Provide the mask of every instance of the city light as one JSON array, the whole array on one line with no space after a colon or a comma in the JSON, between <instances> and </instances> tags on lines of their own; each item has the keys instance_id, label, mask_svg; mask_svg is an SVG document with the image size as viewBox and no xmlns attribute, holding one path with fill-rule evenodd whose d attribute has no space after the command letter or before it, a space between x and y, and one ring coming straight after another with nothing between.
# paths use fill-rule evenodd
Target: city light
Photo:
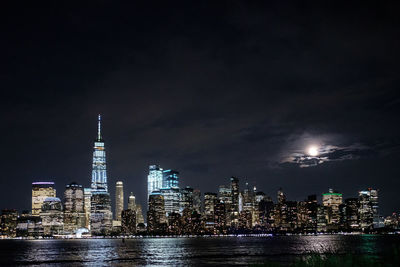
<instances>
[{"instance_id":1,"label":"city light","mask_svg":"<svg viewBox=\"0 0 400 267\"><path fill-rule=\"evenodd\" d=\"M302 201L289 200L281 188L277 193L277 202L255 187L248 184L241 191L239 178L235 177L226 180L229 184L219 186L218 192L205 192L203 201L201 192L188 186L180 188L179 172L171 169L164 169L158 165L150 165L147 178L148 202L147 222L145 222L141 206L132 192L129 197L127 210L124 204L124 181L117 181L115 185L115 209L113 214L110 194L108 192L105 144L101 134L101 124L99 116L97 137L93 152L92 177L90 189L76 183L66 185L62 200L57 197L54 182L32 182L32 211L20 215L14 210L3 210L1 220L4 233L11 237L19 236L28 237L51 237L74 236L80 238L115 235L129 236L142 235L156 236L175 235L208 235L206 236L261 234L304 234L358 232L370 233L382 228L385 224L392 227L400 225L388 217L384 220L379 214L378 190L370 188L358 192L358 197L344 199L343 194L332 189L322 195L322 203L317 203L317 195L311 195ZM314 145L307 148L308 155L315 157L319 154L319 148Z\"/></svg>"}]
</instances>

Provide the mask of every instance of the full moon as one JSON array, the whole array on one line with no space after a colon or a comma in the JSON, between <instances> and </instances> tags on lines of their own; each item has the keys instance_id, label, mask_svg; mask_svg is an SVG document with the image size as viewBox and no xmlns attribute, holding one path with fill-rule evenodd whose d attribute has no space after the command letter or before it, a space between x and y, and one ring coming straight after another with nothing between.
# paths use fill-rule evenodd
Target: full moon
<instances>
[{"instance_id":1,"label":"full moon","mask_svg":"<svg viewBox=\"0 0 400 267\"><path fill-rule=\"evenodd\" d=\"M307 151L310 156L314 156L314 157L318 155L318 147L314 146L312 146L308 148L308 151Z\"/></svg>"}]
</instances>

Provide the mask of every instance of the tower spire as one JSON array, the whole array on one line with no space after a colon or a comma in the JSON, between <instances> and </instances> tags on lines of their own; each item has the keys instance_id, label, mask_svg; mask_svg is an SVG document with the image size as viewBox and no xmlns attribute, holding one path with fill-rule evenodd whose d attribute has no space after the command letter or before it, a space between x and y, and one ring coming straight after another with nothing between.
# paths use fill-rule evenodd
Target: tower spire
<instances>
[{"instance_id":1,"label":"tower spire","mask_svg":"<svg viewBox=\"0 0 400 267\"><path fill-rule=\"evenodd\" d=\"M98 118L98 140L101 140L101 116L99 113Z\"/></svg>"}]
</instances>

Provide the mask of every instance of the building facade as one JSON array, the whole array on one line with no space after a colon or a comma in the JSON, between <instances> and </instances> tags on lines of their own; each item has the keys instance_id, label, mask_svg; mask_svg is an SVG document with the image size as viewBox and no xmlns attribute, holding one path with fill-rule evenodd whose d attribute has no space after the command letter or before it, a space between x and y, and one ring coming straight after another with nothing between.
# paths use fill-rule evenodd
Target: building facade
<instances>
[{"instance_id":1,"label":"building facade","mask_svg":"<svg viewBox=\"0 0 400 267\"><path fill-rule=\"evenodd\" d=\"M39 216L41 211L42 206L45 199L49 197L56 197L56 190L54 186L54 182L33 182L32 185L32 215L35 216Z\"/></svg>"},{"instance_id":2,"label":"building facade","mask_svg":"<svg viewBox=\"0 0 400 267\"><path fill-rule=\"evenodd\" d=\"M133 210L137 209L136 208L136 198L133 193L134 192L131 192L128 199L128 209Z\"/></svg>"},{"instance_id":3,"label":"building facade","mask_svg":"<svg viewBox=\"0 0 400 267\"><path fill-rule=\"evenodd\" d=\"M363 231L367 231L379 227L379 223L378 202L378 191L374 189L370 188L363 191L359 191L359 213L358 211L360 228Z\"/></svg>"},{"instance_id":4,"label":"building facade","mask_svg":"<svg viewBox=\"0 0 400 267\"><path fill-rule=\"evenodd\" d=\"M86 227L89 231L90 229L90 223L91 205L91 196L92 198L91 188L84 188L84 201L85 219L85 229Z\"/></svg>"},{"instance_id":5,"label":"building facade","mask_svg":"<svg viewBox=\"0 0 400 267\"><path fill-rule=\"evenodd\" d=\"M179 188L179 172L174 170L164 170L163 173L163 183L162 188Z\"/></svg>"},{"instance_id":6,"label":"building facade","mask_svg":"<svg viewBox=\"0 0 400 267\"><path fill-rule=\"evenodd\" d=\"M16 230L17 226L18 212L14 209L3 209L1 213L0 220L0 234L1 236L10 237L16 237Z\"/></svg>"},{"instance_id":7,"label":"building facade","mask_svg":"<svg viewBox=\"0 0 400 267\"><path fill-rule=\"evenodd\" d=\"M115 217L117 221L121 221L121 214L124 209L124 198L123 183L122 181L118 181L116 182L115 201Z\"/></svg>"},{"instance_id":8,"label":"building facade","mask_svg":"<svg viewBox=\"0 0 400 267\"><path fill-rule=\"evenodd\" d=\"M106 157L105 148L105 144L101 134L101 117L99 114L98 119L98 131L97 138L94 143L93 161L92 168L91 198L90 217L90 229L93 234L106 234L112 230L112 216L111 203L110 196L108 192L107 178Z\"/></svg>"},{"instance_id":9,"label":"building facade","mask_svg":"<svg viewBox=\"0 0 400 267\"><path fill-rule=\"evenodd\" d=\"M181 188L180 199L180 206L179 211L181 215L185 209L188 209L192 210L193 208L193 188L192 188L188 186L182 189Z\"/></svg>"},{"instance_id":10,"label":"building facade","mask_svg":"<svg viewBox=\"0 0 400 267\"><path fill-rule=\"evenodd\" d=\"M149 197L149 204L147 216L147 226L148 232L152 234L157 233L161 233L166 230L167 222L166 218L166 214L164 206L164 198L163 196L160 192L154 191L153 192Z\"/></svg>"},{"instance_id":11,"label":"building facade","mask_svg":"<svg viewBox=\"0 0 400 267\"><path fill-rule=\"evenodd\" d=\"M147 200L149 200L149 197L152 192L160 190L163 186L163 169L157 165L150 165L149 168L149 173L147 177L147 186L148 184L147 191Z\"/></svg>"},{"instance_id":12,"label":"building facade","mask_svg":"<svg viewBox=\"0 0 400 267\"><path fill-rule=\"evenodd\" d=\"M231 182L231 191L232 201L230 213L230 223L232 227L238 227L239 219L239 179L235 177L232 177L230 178Z\"/></svg>"},{"instance_id":13,"label":"building facade","mask_svg":"<svg viewBox=\"0 0 400 267\"><path fill-rule=\"evenodd\" d=\"M215 227L215 208L217 201L217 195L216 193L206 192L204 195L204 214L203 218L205 226L206 232L210 233L214 233Z\"/></svg>"},{"instance_id":14,"label":"building facade","mask_svg":"<svg viewBox=\"0 0 400 267\"><path fill-rule=\"evenodd\" d=\"M163 188L159 190L164 199L164 206L167 217L170 213L179 213L180 211L180 205L181 193L179 188Z\"/></svg>"},{"instance_id":15,"label":"building facade","mask_svg":"<svg viewBox=\"0 0 400 267\"><path fill-rule=\"evenodd\" d=\"M136 233L136 224L137 226L136 219L136 214L135 210L127 209L128 210L123 210L121 213L121 223L122 233L128 235L132 235Z\"/></svg>"},{"instance_id":16,"label":"building facade","mask_svg":"<svg viewBox=\"0 0 400 267\"><path fill-rule=\"evenodd\" d=\"M112 218L111 203L109 194L105 192L100 192L96 191L92 193L91 202L90 225L90 229L92 234L97 235L104 234L108 234L112 229L112 222L113 222Z\"/></svg>"},{"instance_id":17,"label":"building facade","mask_svg":"<svg viewBox=\"0 0 400 267\"><path fill-rule=\"evenodd\" d=\"M193 192L193 209L199 214L201 213L202 209L202 208L201 191L198 189L194 189Z\"/></svg>"},{"instance_id":18,"label":"building facade","mask_svg":"<svg viewBox=\"0 0 400 267\"><path fill-rule=\"evenodd\" d=\"M56 197L49 197L44 200L41 211L40 216L42 221L43 233L46 236L50 236L63 234L64 228L63 212L61 200Z\"/></svg>"},{"instance_id":19,"label":"building facade","mask_svg":"<svg viewBox=\"0 0 400 267\"><path fill-rule=\"evenodd\" d=\"M322 202L324 207L326 207L327 226L328 230L337 230L340 226L340 213L339 206L343 203L342 198L342 194L337 192L330 188L328 193L326 193L322 194Z\"/></svg>"},{"instance_id":20,"label":"building facade","mask_svg":"<svg viewBox=\"0 0 400 267\"><path fill-rule=\"evenodd\" d=\"M92 168L92 180L91 185L92 191L103 191L108 192L107 178L106 157L105 148L105 144L103 139L101 135L101 115L98 115L98 133L97 138L94 143L93 159Z\"/></svg>"},{"instance_id":21,"label":"building facade","mask_svg":"<svg viewBox=\"0 0 400 267\"><path fill-rule=\"evenodd\" d=\"M63 206L64 208L64 232L69 234L76 233L77 229L86 227L85 201L84 196L84 191L82 186L75 183L70 183L72 184L67 185L64 194Z\"/></svg>"}]
</instances>

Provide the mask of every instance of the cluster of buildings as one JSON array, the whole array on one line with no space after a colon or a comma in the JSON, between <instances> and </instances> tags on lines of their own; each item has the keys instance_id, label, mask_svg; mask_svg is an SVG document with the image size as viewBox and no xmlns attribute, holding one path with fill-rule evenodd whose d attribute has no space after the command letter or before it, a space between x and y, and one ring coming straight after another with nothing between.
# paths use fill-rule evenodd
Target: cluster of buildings
<instances>
[{"instance_id":1,"label":"cluster of buildings","mask_svg":"<svg viewBox=\"0 0 400 267\"><path fill-rule=\"evenodd\" d=\"M111 199L108 189L105 147L101 132L101 118L99 114L98 123L98 134L94 144L91 185L88 189L74 182L66 185L62 199L57 196L54 182L32 182L32 209L19 214L16 210L3 209L0 216L0 237L9 237L83 236L112 235L209 235L255 233L308 233L373 232L394 231L400 228L400 217L396 214L383 218L378 211L378 191L372 188L358 192L358 197L344 199L342 194L331 189L322 195L322 203L318 203L316 195L310 195L303 201L288 201L281 188L277 193L277 202L273 202L270 197L246 184L244 189L240 190L239 179L231 176L229 184L220 186L217 192L207 192L203 194L198 190L187 186L179 188L179 172L171 169L164 169L157 165L150 165L147 180L147 217L145 222L141 205L137 203L133 192L128 197L127 208L124 204L124 186L122 181L116 182L114 214L112 210Z\"/></svg>"},{"instance_id":2,"label":"cluster of buildings","mask_svg":"<svg viewBox=\"0 0 400 267\"><path fill-rule=\"evenodd\" d=\"M15 210L3 210L0 219L0 226L1 236L6 237L35 237L58 236L107 235L118 234L122 232L131 234L136 233L136 229L145 229L141 205L135 203L135 197L132 192L128 199L128 209L124 211L123 183L120 181L116 183L115 217L113 214L111 204L111 198L108 190L105 146L104 141L101 135L101 118L99 114L98 121L98 134L94 144L91 185L90 188L85 188L81 185L74 182L66 186L62 199L57 197L54 182L32 182L32 207L31 211L25 211L20 214ZM132 229L132 222L135 222L134 231L127 231Z\"/></svg>"},{"instance_id":3,"label":"cluster of buildings","mask_svg":"<svg viewBox=\"0 0 400 267\"><path fill-rule=\"evenodd\" d=\"M389 224L378 212L378 191L370 188L364 191L358 192L358 197L344 199L342 194L331 189L326 193L322 194L322 204L318 203L316 195L310 195L303 201L288 201L281 188L277 193L277 203L273 202L271 198L255 188L249 188L247 183L243 190L239 190L239 179L231 176L229 185L221 185L217 193L207 191L202 198L200 192L189 187L184 188L170 187L165 182L168 178L158 166L150 166L149 175L149 189L153 190L149 195L147 222L147 228L148 234L170 234L174 235L201 234L218 235L227 234L268 233L324 233L357 232L370 233L385 230L396 230L399 222L396 216L396 224ZM153 185L162 185L162 188L154 188ZM154 177L158 177L158 181L154 182Z\"/></svg>"}]
</instances>

